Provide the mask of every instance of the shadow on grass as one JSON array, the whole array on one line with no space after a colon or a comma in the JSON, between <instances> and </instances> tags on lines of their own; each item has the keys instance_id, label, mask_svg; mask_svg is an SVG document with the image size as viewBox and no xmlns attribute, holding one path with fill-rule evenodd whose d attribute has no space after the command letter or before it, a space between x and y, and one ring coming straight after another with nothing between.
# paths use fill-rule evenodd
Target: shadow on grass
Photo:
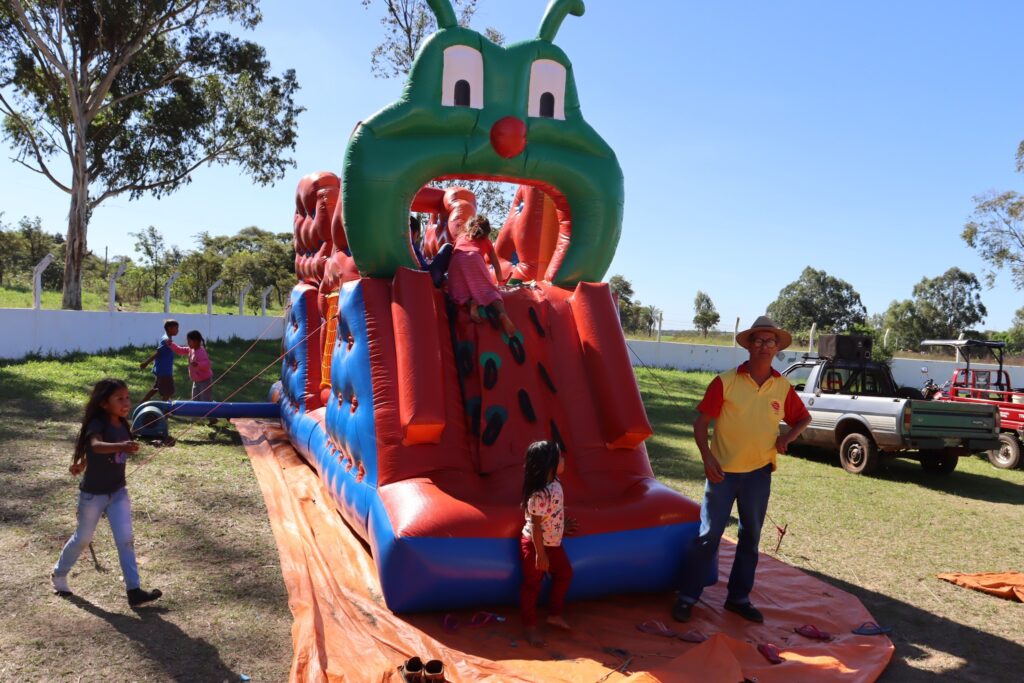
<instances>
[{"instance_id":1,"label":"shadow on grass","mask_svg":"<svg viewBox=\"0 0 1024 683\"><path fill-rule=\"evenodd\" d=\"M948 475L940 475L927 472L917 462L910 459L887 457L881 460L878 470L871 477L896 483L911 484L935 491L991 503L1024 505L1024 476L1019 483L966 471L957 470ZM841 468L838 457L834 451L801 446L790 451L795 455L804 459Z\"/></svg>"},{"instance_id":2,"label":"shadow on grass","mask_svg":"<svg viewBox=\"0 0 1024 683\"><path fill-rule=\"evenodd\" d=\"M896 648L892 662L879 680L885 683L898 683L941 680L987 683L994 681L1019 681L1021 664L1024 660L1024 646L1014 642L947 619L910 604L815 571L802 569L808 574L848 592L857 597L872 614L877 622L895 628L891 638ZM966 662L955 670L938 673L913 667L912 661L929 659L938 653L957 658Z\"/></svg>"},{"instance_id":3,"label":"shadow on grass","mask_svg":"<svg viewBox=\"0 0 1024 683\"><path fill-rule=\"evenodd\" d=\"M10 443L5 443L4 435L0 433L0 452L6 452L10 457L0 460L0 490L4 491L4 495L0 497L0 523L14 525L31 525L50 514L46 504L56 497L70 491L71 487L68 481L60 478L36 476L39 461L32 461L20 456L17 452L12 452ZM61 462L65 468L70 463L70 458Z\"/></svg>"},{"instance_id":4,"label":"shadow on grass","mask_svg":"<svg viewBox=\"0 0 1024 683\"><path fill-rule=\"evenodd\" d=\"M92 615L104 620L124 636L138 645L145 657L159 665L172 680L239 680L239 675L231 670L221 659L217 649L203 639L190 637L177 626L162 617L168 610L159 606L151 606L138 609L131 615L107 611L79 596L73 595L65 598L71 603Z\"/></svg>"}]
</instances>

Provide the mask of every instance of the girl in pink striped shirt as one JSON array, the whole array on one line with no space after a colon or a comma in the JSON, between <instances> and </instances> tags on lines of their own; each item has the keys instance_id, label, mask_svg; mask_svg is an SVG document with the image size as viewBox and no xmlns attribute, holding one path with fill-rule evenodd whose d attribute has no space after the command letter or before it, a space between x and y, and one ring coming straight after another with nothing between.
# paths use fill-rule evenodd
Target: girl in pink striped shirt
<instances>
[{"instance_id":1,"label":"girl in pink striped shirt","mask_svg":"<svg viewBox=\"0 0 1024 683\"><path fill-rule=\"evenodd\" d=\"M212 401L212 369L210 360L205 347L205 341L201 333L197 330L191 330L186 336L188 345L189 375L193 382L191 400L196 401Z\"/></svg>"}]
</instances>

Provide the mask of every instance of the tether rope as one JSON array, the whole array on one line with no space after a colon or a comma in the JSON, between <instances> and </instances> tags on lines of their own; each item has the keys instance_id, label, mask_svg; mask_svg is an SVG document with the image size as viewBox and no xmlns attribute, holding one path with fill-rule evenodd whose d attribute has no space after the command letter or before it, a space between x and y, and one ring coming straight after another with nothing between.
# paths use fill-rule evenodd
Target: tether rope
<instances>
[{"instance_id":1,"label":"tether rope","mask_svg":"<svg viewBox=\"0 0 1024 683\"><path fill-rule=\"evenodd\" d=\"M289 353L323 328L327 321L322 321L319 325L291 346L225 398L216 402L214 406L203 415L198 417L199 420L206 418L237 394L271 368L277 364ZM140 462L131 472L126 475L126 479L151 461L159 454L159 449L149 457ZM183 438L198 424L193 422L178 438ZM155 419L151 424L171 414L170 412L165 415ZM246 352L247 353L254 347L255 341ZM230 368L221 377L227 374ZM231 367L237 364L237 360Z\"/></svg>"},{"instance_id":2,"label":"tether rope","mask_svg":"<svg viewBox=\"0 0 1024 683\"><path fill-rule=\"evenodd\" d=\"M260 342L265 334L278 323L276 317L257 337L247 349L241 354L237 358L226 370L209 385L209 389L211 389L228 375L233 368ZM170 410L166 413L138 427L133 427L132 432L143 430L165 418L172 416L175 411L184 406L178 406Z\"/></svg>"}]
</instances>

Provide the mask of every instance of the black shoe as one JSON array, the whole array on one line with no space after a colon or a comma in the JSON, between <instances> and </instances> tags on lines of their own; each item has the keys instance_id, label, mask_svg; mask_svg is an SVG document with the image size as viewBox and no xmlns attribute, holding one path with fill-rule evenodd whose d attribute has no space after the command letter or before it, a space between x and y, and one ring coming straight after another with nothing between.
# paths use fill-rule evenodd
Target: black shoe
<instances>
[{"instance_id":1,"label":"black shoe","mask_svg":"<svg viewBox=\"0 0 1024 683\"><path fill-rule=\"evenodd\" d=\"M135 588L127 591L127 597L129 605L133 607L156 600L162 596L162 592L158 589L147 591L140 588Z\"/></svg>"},{"instance_id":2,"label":"black shoe","mask_svg":"<svg viewBox=\"0 0 1024 683\"><path fill-rule=\"evenodd\" d=\"M725 609L735 613L751 622L762 623L764 622L763 614L750 603L735 603L726 601L724 605Z\"/></svg>"},{"instance_id":3,"label":"black shoe","mask_svg":"<svg viewBox=\"0 0 1024 683\"><path fill-rule=\"evenodd\" d=\"M688 622L691 618L693 604L677 600L671 611L672 616L675 621L683 623Z\"/></svg>"}]
</instances>

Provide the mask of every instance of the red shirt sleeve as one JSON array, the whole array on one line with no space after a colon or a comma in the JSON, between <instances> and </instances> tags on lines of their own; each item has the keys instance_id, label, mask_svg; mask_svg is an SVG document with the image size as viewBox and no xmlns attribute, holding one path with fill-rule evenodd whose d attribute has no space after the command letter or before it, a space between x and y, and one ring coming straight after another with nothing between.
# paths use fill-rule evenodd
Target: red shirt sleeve
<instances>
[{"instance_id":1,"label":"red shirt sleeve","mask_svg":"<svg viewBox=\"0 0 1024 683\"><path fill-rule=\"evenodd\" d=\"M697 411L713 419L717 418L721 411L724 401L724 386L720 377L716 377L708 386L703 398L697 407Z\"/></svg>"},{"instance_id":2,"label":"red shirt sleeve","mask_svg":"<svg viewBox=\"0 0 1024 683\"><path fill-rule=\"evenodd\" d=\"M801 399L792 386L791 386L786 398L785 405L784 421L791 426L810 416L809 412Z\"/></svg>"}]
</instances>

